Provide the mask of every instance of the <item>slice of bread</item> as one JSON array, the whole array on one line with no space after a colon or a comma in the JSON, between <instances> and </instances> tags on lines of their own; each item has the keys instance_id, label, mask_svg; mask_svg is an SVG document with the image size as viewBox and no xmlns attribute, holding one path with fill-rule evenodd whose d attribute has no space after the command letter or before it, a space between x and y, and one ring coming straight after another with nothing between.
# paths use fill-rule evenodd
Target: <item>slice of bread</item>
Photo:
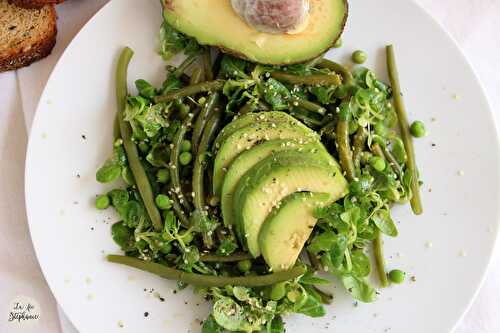
<instances>
[{"instance_id":1,"label":"slice of bread","mask_svg":"<svg viewBox=\"0 0 500 333\"><path fill-rule=\"evenodd\" d=\"M53 5L58 4L64 2L64 0L9 0L9 2L21 7L26 8L35 9L33 8L39 9L48 4Z\"/></svg>"},{"instance_id":2,"label":"slice of bread","mask_svg":"<svg viewBox=\"0 0 500 333\"><path fill-rule=\"evenodd\" d=\"M56 22L56 12L53 5L47 5L39 9L24 9L8 3L8 0L0 0L0 72L16 69L30 64L49 55L56 42L57 27Z\"/></svg>"}]
</instances>

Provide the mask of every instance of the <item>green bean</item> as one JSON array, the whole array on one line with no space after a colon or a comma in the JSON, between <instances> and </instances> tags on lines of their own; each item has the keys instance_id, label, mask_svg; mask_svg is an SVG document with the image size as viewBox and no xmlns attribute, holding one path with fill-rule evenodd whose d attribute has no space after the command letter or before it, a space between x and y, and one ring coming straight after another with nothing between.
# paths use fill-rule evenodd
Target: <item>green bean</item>
<instances>
[{"instance_id":1,"label":"green bean","mask_svg":"<svg viewBox=\"0 0 500 333\"><path fill-rule=\"evenodd\" d=\"M339 75L335 74L315 74L303 76L291 74L281 71L273 71L270 76L282 82L290 84L305 85L330 86L338 86L342 83Z\"/></svg>"},{"instance_id":2,"label":"green bean","mask_svg":"<svg viewBox=\"0 0 500 333\"><path fill-rule=\"evenodd\" d=\"M176 78L180 78L196 59L197 57L196 53L195 55L188 56L174 71L173 74Z\"/></svg>"},{"instance_id":3,"label":"green bean","mask_svg":"<svg viewBox=\"0 0 500 333\"><path fill-rule=\"evenodd\" d=\"M196 67L193 71L191 75L190 81L190 85L193 85L203 82L204 76L204 72L202 68L200 67Z\"/></svg>"},{"instance_id":4,"label":"green bean","mask_svg":"<svg viewBox=\"0 0 500 333\"><path fill-rule=\"evenodd\" d=\"M127 75L128 65L133 55L133 51L129 48L125 47L120 56L116 72L116 94L118 110L118 119L120 127L120 131L128 162L136 183L137 187L153 225L154 229L158 231L162 230L163 226L160 214L153 197L153 192L145 171L141 163L136 144L132 141L132 129L129 123L124 120L124 111L126 106L127 90Z\"/></svg>"},{"instance_id":5,"label":"green bean","mask_svg":"<svg viewBox=\"0 0 500 333\"><path fill-rule=\"evenodd\" d=\"M188 228L192 225L189 219L186 215L182 208L178 198L173 189L172 187L168 192L169 192L171 201L172 201L172 207L175 213L179 219L181 224L186 228Z\"/></svg>"},{"instance_id":6,"label":"green bean","mask_svg":"<svg viewBox=\"0 0 500 333\"><path fill-rule=\"evenodd\" d=\"M202 82L197 84L188 86L174 91L169 92L161 96L154 97L156 103L162 102L166 102L180 98L193 95L204 92L217 91L222 90L225 84L225 80L217 79L218 80Z\"/></svg>"},{"instance_id":7,"label":"green bean","mask_svg":"<svg viewBox=\"0 0 500 333\"><path fill-rule=\"evenodd\" d=\"M254 103L248 103L243 106L243 108L242 106L238 112L239 115L243 115L247 113L253 112L258 110L263 111L269 111L270 109L269 105L267 105L267 103L260 101L259 101L257 105L252 104Z\"/></svg>"},{"instance_id":8,"label":"green bean","mask_svg":"<svg viewBox=\"0 0 500 333\"><path fill-rule=\"evenodd\" d=\"M113 143L117 141L117 140L121 138L120 128L119 115L117 112L116 115L114 119L113 128Z\"/></svg>"},{"instance_id":9,"label":"green bean","mask_svg":"<svg viewBox=\"0 0 500 333\"><path fill-rule=\"evenodd\" d=\"M320 120L312 118L312 117L307 114L308 112L307 110L299 109L295 109L290 112L290 115L304 122L307 126L312 127L314 127L321 126L322 122Z\"/></svg>"},{"instance_id":10,"label":"green bean","mask_svg":"<svg viewBox=\"0 0 500 333\"><path fill-rule=\"evenodd\" d=\"M237 252L227 256L223 256L211 254L201 254L200 257L200 261L205 262L237 262L239 261L253 259L253 257L248 253L241 252Z\"/></svg>"},{"instance_id":11,"label":"green bean","mask_svg":"<svg viewBox=\"0 0 500 333\"><path fill-rule=\"evenodd\" d=\"M381 286L383 287L387 287L388 285L388 281L386 272L385 268L385 264L383 252L383 243L380 232L377 228L376 232L376 236L373 243L374 247L374 252L375 260L377 271Z\"/></svg>"},{"instance_id":12,"label":"green bean","mask_svg":"<svg viewBox=\"0 0 500 333\"><path fill-rule=\"evenodd\" d=\"M413 212L417 215L422 214L423 210L420 197L419 180L414 148L404 104L397 69L393 45L389 45L386 47L387 57L387 64L389 76L393 92L394 103L394 107L398 116L399 124L401 135L408 157L407 164L407 168L411 174L411 183L412 195L410 202Z\"/></svg>"},{"instance_id":13,"label":"green bean","mask_svg":"<svg viewBox=\"0 0 500 333\"><path fill-rule=\"evenodd\" d=\"M180 180L179 170L180 168L179 157L181 150L181 146L187 131L191 124L194 114L190 112L187 117L183 121L180 127L177 131L173 141L173 147L171 151L170 164L170 171L174 194L178 197L180 202L189 213L191 210L191 206L189 202L182 192L182 188Z\"/></svg>"},{"instance_id":14,"label":"green bean","mask_svg":"<svg viewBox=\"0 0 500 333\"><path fill-rule=\"evenodd\" d=\"M212 63L211 59L210 48L206 48L208 49L203 53L202 57L202 61L205 75L205 80L207 81L211 81L214 79L214 75L212 69Z\"/></svg>"},{"instance_id":15,"label":"green bean","mask_svg":"<svg viewBox=\"0 0 500 333\"><path fill-rule=\"evenodd\" d=\"M325 115L326 111L326 109L320 105L301 98L297 98L291 103L295 106L301 107L302 108L308 111L316 113L321 115Z\"/></svg>"},{"instance_id":16,"label":"green bean","mask_svg":"<svg viewBox=\"0 0 500 333\"><path fill-rule=\"evenodd\" d=\"M368 136L368 132L362 127L359 127L359 128L353 139L353 159L356 170L360 170L360 154L364 151L366 142Z\"/></svg>"},{"instance_id":17,"label":"green bean","mask_svg":"<svg viewBox=\"0 0 500 333\"><path fill-rule=\"evenodd\" d=\"M319 68L326 68L341 75L343 79L343 83L346 85L352 85L354 80L352 75L350 71L347 68L342 65L327 59L323 59L318 65Z\"/></svg>"},{"instance_id":18,"label":"green bean","mask_svg":"<svg viewBox=\"0 0 500 333\"><path fill-rule=\"evenodd\" d=\"M202 135L203 131L210 116L211 116L219 101L220 96L218 92L213 92L209 97L207 101L204 105L200 113L197 118L194 126L191 140L194 154L197 154L199 147L200 139Z\"/></svg>"},{"instance_id":19,"label":"green bean","mask_svg":"<svg viewBox=\"0 0 500 333\"><path fill-rule=\"evenodd\" d=\"M215 137L221 121L221 112L217 111L210 117L204 130L200 143L199 150L197 154L194 166L192 182L193 188L194 198L193 198L195 209L204 214L206 214L206 201L204 187L204 172L206 165L205 159L209 144ZM203 237L204 245L208 248L213 248L213 239L211 234L207 233L203 233Z\"/></svg>"},{"instance_id":20,"label":"green bean","mask_svg":"<svg viewBox=\"0 0 500 333\"><path fill-rule=\"evenodd\" d=\"M277 283L294 279L303 275L306 271L305 266L298 266L294 267L289 270L266 275L256 276L230 277L207 275L203 275L194 273L190 273L171 268L164 265L141 260L136 258L118 255L108 255L106 259L110 262L121 264L155 274L159 276L167 279L179 281L196 286L209 287L223 287L227 285L251 287L260 287L272 285Z\"/></svg>"},{"instance_id":21,"label":"green bean","mask_svg":"<svg viewBox=\"0 0 500 333\"><path fill-rule=\"evenodd\" d=\"M349 181L353 181L356 176L355 171L350 144L349 137L349 114L343 110L339 114L339 118L337 123L336 132L336 139L340 162L341 166L344 171L346 176Z\"/></svg>"}]
</instances>

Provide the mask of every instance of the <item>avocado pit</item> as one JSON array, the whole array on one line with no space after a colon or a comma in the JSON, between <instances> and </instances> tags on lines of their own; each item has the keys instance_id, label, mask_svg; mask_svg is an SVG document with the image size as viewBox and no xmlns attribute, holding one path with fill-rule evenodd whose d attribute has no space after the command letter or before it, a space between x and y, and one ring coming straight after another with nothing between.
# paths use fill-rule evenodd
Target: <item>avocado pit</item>
<instances>
[{"instance_id":1,"label":"avocado pit","mask_svg":"<svg viewBox=\"0 0 500 333\"><path fill-rule=\"evenodd\" d=\"M309 16L309 0L230 0L234 10L247 24L258 31L272 34L297 33L304 29L307 24Z\"/></svg>"}]
</instances>

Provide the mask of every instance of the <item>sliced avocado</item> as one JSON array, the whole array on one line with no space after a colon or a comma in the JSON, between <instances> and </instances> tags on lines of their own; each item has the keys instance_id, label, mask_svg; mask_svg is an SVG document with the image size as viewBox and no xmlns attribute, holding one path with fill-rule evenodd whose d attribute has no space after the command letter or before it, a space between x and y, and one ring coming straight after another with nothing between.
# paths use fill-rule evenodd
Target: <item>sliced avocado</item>
<instances>
[{"instance_id":1,"label":"sliced avocado","mask_svg":"<svg viewBox=\"0 0 500 333\"><path fill-rule=\"evenodd\" d=\"M235 119L228 124L220 131L218 135L214 141L213 146L217 149L219 149L222 142L228 137L235 132L240 129L248 126L257 122L275 122L296 121L291 116L284 112L278 111L270 111L268 112L249 113Z\"/></svg>"},{"instance_id":2,"label":"sliced avocado","mask_svg":"<svg viewBox=\"0 0 500 333\"><path fill-rule=\"evenodd\" d=\"M214 194L220 198L221 190L224 176L231 162L241 153L260 143L271 140L278 139L293 139L300 143L315 142L319 142L319 135L289 115L289 120L282 122L264 121L255 123L247 126L236 131L223 141L218 151L214 162L213 185Z\"/></svg>"},{"instance_id":3,"label":"sliced avocado","mask_svg":"<svg viewBox=\"0 0 500 333\"><path fill-rule=\"evenodd\" d=\"M318 207L327 205L332 202L330 195L325 193L298 192L288 196L280 203L279 207L275 207L266 219L261 228L259 235L259 243L262 254L266 262L274 272L286 270L294 265L306 241L309 237L317 220L314 216L314 210Z\"/></svg>"},{"instance_id":4,"label":"sliced avocado","mask_svg":"<svg viewBox=\"0 0 500 333\"><path fill-rule=\"evenodd\" d=\"M268 64L287 64L301 62L311 59L323 53L332 46L340 36L344 28L348 12L347 0L309 0L309 9L306 20L299 30L282 33L272 33L260 32L253 26L247 23L233 8L230 0L211 0L197 1L175 0L164 0L164 19L179 31L195 38L200 44L216 46L227 52L252 61ZM264 13L263 17L273 17Z\"/></svg>"},{"instance_id":5,"label":"sliced avocado","mask_svg":"<svg viewBox=\"0 0 500 333\"><path fill-rule=\"evenodd\" d=\"M304 143L301 144L294 140L282 140L278 139L265 142L256 146L251 149L240 154L231 164L226 174L225 173L221 194L221 207L224 223L226 226L234 224L233 199L233 195L239 180L250 169L259 162L272 154L280 151L293 150L301 151L305 152L314 149L321 149L327 151L320 142Z\"/></svg>"},{"instance_id":6,"label":"sliced avocado","mask_svg":"<svg viewBox=\"0 0 500 333\"><path fill-rule=\"evenodd\" d=\"M241 178L234 193L233 199L234 203L235 225L238 236L242 244L246 244L250 253L255 257L260 256L260 248L258 242L258 236L262 225L273 208L278 205L283 198L295 192L307 191L312 192L329 193L333 202L348 193L348 185L338 165L329 154L321 150L311 152L286 151L271 155L257 164Z\"/></svg>"}]
</instances>

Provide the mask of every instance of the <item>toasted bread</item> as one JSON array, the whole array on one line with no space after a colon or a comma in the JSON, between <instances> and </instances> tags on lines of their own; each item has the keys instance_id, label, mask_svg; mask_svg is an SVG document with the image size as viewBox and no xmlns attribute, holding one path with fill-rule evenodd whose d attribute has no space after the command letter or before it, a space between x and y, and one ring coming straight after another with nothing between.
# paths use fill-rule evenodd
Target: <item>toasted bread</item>
<instances>
[{"instance_id":1,"label":"toasted bread","mask_svg":"<svg viewBox=\"0 0 500 333\"><path fill-rule=\"evenodd\" d=\"M53 5L47 5L39 9L24 9L11 4L6 0L0 0L0 72L16 69L30 64L50 54L56 42L57 27L56 22L57 15Z\"/></svg>"},{"instance_id":2,"label":"toasted bread","mask_svg":"<svg viewBox=\"0 0 500 333\"><path fill-rule=\"evenodd\" d=\"M25 8L34 9L39 9L46 5L53 5L58 4L64 2L64 0L9 0L9 2L21 7Z\"/></svg>"}]
</instances>

